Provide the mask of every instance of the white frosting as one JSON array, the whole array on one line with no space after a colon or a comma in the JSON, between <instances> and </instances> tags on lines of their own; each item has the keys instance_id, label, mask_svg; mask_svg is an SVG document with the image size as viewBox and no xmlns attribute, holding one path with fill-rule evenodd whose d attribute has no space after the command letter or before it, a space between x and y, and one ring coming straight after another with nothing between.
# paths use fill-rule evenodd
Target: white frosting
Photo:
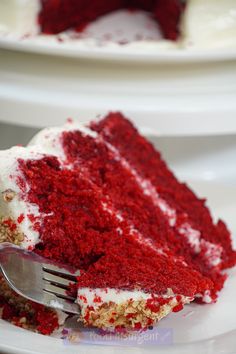
<instances>
[{"instance_id":1,"label":"white frosting","mask_svg":"<svg viewBox=\"0 0 236 354\"><path fill-rule=\"evenodd\" d=\"M204 296L203 294L202 300L204 303L208 303L208 304L213 302L213 301L210 295L210 291L208 289L206 292L205 290Z\"/></svg>"},{"instance_id":2,"label":"white frosting","mask_svg":"<svg viewBox=\"0 0 236 354\"><path fill-rule=\"evenodd\" d=\"M139 290L125 290L109 288L98 288L94 289L86 287L84 288L78 288L78 298L77 300L79 305L83 308L89 306L93 306L95 309L105 303L113 302L117 304L121 304L131 300L136 301L147 300L153 298L153 294L149 293ZM168 298L172 297L174 298L177 296L169 289L168 293L160 296L163 298ZM184 304L193 300L193 298L185 296L181 296L181 300Z\"/></svg>"},{"instance_id":3,"label":"white frosting","mask_svg":"<svg viewBox=\"0 0 236 354\"><path fill-rule=\"evenodd\" d=\"M38 146L33 149L20 147L15 147L4 151L0 151L0 216L10 217L16 221L18 217L22 214L24 215L24 219L18 226L21 232L25 234L25 239L23 242L22 246L25 247L31 246L36 244L38 240L39 236L38 232L32 229L32 224L27 215L32 214L37 217L39 214L38 206L28 202L21 197L21 191L17 182L17 177L20 177L24 179L21 173L18 168L18 163L17 161L19 158L24 160L31 159L39 159L43 157L42 151ZM2 193L9 189L13 191L17 194L16 195L11 202L4 201ZM28 187L26 183L26 192Z\"/></svg>"},{"instance_id":4,"label":"white frosting","mask_svg":"<svg viewBox=\"0 0 236 354\"><path fill-rule=\"evenodd\" d=\"M236 0L189 0L182 22L183 44L184 47L193 48L207 48L205 49L216 47L229 47L236 48Z\"/></svg>"},{"instance_id":5,"label":"white frosting","mask_svg":"<svg viewBox=\"0 0 236 354\"><path fill-rule=\"evenodd\" d=\"M222 246L215 244L205 240L206 239L201 238L201 233L197 230L193 229L189 223L185 223L181 225L178 228L179 233L183 235L186 239L190 246L196 254L200 253L203 249L205 259L210 267L214 267L218 266L221 262L221 258L223 250Z\"/></svg>"},{"instance_id":6,"label":"white frosting","mask_svg":"<svg viewBox=\"0 0 236 354\"><path fill-rule=\"evenodd\" d=\"M196 294L195 297L197 298L201 298L201 299L204 303L209 304L214 302L210 295L211 294L209 290L207 290L203 293L205 294Z\"/></svg>"},{"instance_id":7,"label":"white frosting","mask_svg":"<svg viewBox=\"0 0 236 354\"><path fill-rule=\"evenodd\" d=\"M94 308L99 307L102 303L106 303L113 302L117 304L123 303L128 301L129 300L146 300L151 298L151 294L150 293L146 293L140 290L131 290L133 291L126 290L122 290L110 288L105 289L101 288L94 289L88 288L81 288L79 289L78 290L78 302L80 306L93 306ZM101 298L101 302L97 302L93 300L97 297ZM85 299L81 298L84 297Z\"/></svg>"},{"instance_id":8,"label":"white frosting","mask_svg":"<svg viewBox=\"0 0 236 354\"><path fill-rule=\"evenodd\" d=\"M195 253L200 253L201 249L200 245L201 233L197 230L192 229L190 224L188 223L184 223L178 228L178 232L184 236L187 240L189 244Z\"/></svg>"},{"instance_id":9,"label":"white frosting","mask_svg":"<svg viewBox=\"0 0 236 354\"><path fill-rule=\"evenodd\" d=\"M52 127L46 128L42 130L34 136L28 145L31 146L40 146L45 153L57 156L61 161L65 160L65 154L60 140L61 138L61 134L65 131L71 131L78 130L82 133L92 137L96 139L97 133L89 129L77 122L72 121L65 124L65 125L58 127Z\"/></svg>"},{"instance_id":10,"label":"white frosting","mask_svg":"<svg viewBox=\"0 0 236 354\"><path fill-rule=\"evenodd\" d=\"M39 31L38 21L37 20L40 9L40 0L0 0L0 33L8 34L9 32L20 36L27 35L36 35Z\"/></svg>"},{"instance_id":11,"label":"white frosting","mask_svg":"<svg viewBox=\"0 0 236 354\"><path fill-rule=\"evenodd\" d=\"M223 250L222 246L215 244L205 240L206 239L201 239L200 243L202 248L206 250L205 255L206 260L207 258L208 263L211 267L215 267L219 265L220 264L222 260L221 258Z\"/></svg>"}]
</instances>

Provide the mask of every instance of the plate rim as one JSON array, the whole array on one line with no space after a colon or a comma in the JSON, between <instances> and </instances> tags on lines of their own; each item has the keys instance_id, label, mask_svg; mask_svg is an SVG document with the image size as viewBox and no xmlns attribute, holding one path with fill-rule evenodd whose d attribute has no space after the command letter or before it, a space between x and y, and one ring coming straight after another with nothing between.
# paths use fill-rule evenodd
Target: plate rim
<instances>
[{"instance_id":1,"label":"plate rim","mask_svg":"<svg viewBox=\"0 0 236 354\"><path fill-rule=\"evenodd\" d=\"M125 63L136 62L134 63L146 64L150 63L155 64L170 64L193 63L229 61L236 60L236 49L232 48L222 50L222 48L200 49L194 49L174 48L141 51L140 49L134 49L133 47L117 46L116 47L89 45L75 48L74 42L66 43L64 44L59 42L44 42L36 41L32 38L28 39L19 39L0 35L0 49L10 50L14 51L30 53L79 59L119 62Z\"/></svg>"},{"instance_id":2,"label":"plate rim","mask_svg":"<svg viewBox=\"0 0 236 354\"><path fill-rule=\"evenodd\" d=\"M178 353L187 354L191 349L191 354L198 354L200 350L212 354L222 353L221 349L225 348L224 353L232 353L232 350L235 349L236 341L236 329L203 340L199 340L188 343L178 343L165 346L131 346L129 347L120 345L115 347L108 345L90 345L82 343L69 346L64 344L62 339L46 336L46 337L40 334L24 330L16 327L17 337L17 342L13 346L6 343L2 343L3 338L0 332L0 340L1 338L0 349L2 354L49 354L51 351L51 343L58 353L62 353L61 349L66 348L71 348L71 350L67 350L67 354L73 354L79 352L75 349L85 350L88 351L92 354L98 354L103 353L108 354L112 349L116 348L117 352L124 347L126 352L137 350L138 347L145 353L150 353L154 351L157 353L180 354ZM35 341L37 336L37 343L41 342L42 336L45 338L49 346L47 352L41 350L24 348L19 348L18 344L29 337L33 336ZM0 327L1 328L4 321L0 320ZM226 348L227 344L231 347Z\"/></svg>"}]
</instances>

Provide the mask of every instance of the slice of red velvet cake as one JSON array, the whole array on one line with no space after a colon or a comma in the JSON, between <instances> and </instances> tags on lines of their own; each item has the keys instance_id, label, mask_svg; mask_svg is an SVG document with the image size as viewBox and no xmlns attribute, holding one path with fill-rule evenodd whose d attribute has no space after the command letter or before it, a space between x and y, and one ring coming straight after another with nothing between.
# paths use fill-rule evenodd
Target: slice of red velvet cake
<instances>
[{"instance_id":1,"label":"slice of red velvet cake","mask_svg":"<svg viewBox=\"0 0 236 354\"><path fill-rule=\"evenodd\" d=\"M78 303L81 308L81 319L85 324L105 328L109 327L146 328L171 312L181 310L183 305L195 299L206 302L214 301L225 280L222 269L235 265L236 255L232 249L230 236L223 222L214 225L210 214L203 201L198 199L187 186L178 182L149 142L139 134L132 124L119 113L111 113L102 120L92 123L88 129L70 121L65 127L49 128L39 133L27 148L16 147L0 153L0 187L2 195L0 203L1 224L0 231L0 241L11 241L51 259L70 265L77 269L81 269L81 275L78 279Z\"/></svg>"},{"instance_id":2,"label":"slice of red velvet cake","mask_svg":"<svg viewBox=\"0 0 236 354\"><path fill-rule=\"evenodd\" d=\"M172 233L165 233L164 238L172 252L183 257L190 266L198 270L211 279L214 283L214 289L211 293L211 296L204 296L203 301L210 302L216 298L216 293L222 288L226 275L220 271L236 264L236 253L232 248L232 244L230 234L222 219L215 225L209 210L206 206L204 199L198 199L191 189L184 183L180 183L161 158L161 156L147 140L138 133L131 123L118 113L112 113L101 121L97 122L91 124L91 128L99 134L101 140L105 142L121 160L123 165L131 170L134 177L137 183L147 196L152 206L152 210L156 209L165 219L173 231ZM160 239L160 232L154 237L155 233L152 229L152 238Z\"/></svg>"}]
</instances>

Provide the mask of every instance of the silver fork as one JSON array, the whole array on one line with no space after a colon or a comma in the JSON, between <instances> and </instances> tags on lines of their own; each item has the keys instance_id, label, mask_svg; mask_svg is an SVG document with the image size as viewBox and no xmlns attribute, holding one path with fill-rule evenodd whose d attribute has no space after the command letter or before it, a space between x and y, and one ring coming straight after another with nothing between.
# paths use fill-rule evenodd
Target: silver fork
<instances>
[{"instance_id":1,"label":"silver fork","mask_svg":"<svg viewBox=\"0 0 236 354\"><path fill-rule=\"evenodd\" d=\"M46 306L61 310L68 313L79 315L79 306L75 303L76 298L67 294L71 284L75 284L79 271L75 272L62 266L41 257L32 252L27 251L9 243L2 243L0 246L0 269L7 282L14 291L23 297Z\"/></svg>"}]
</instances>

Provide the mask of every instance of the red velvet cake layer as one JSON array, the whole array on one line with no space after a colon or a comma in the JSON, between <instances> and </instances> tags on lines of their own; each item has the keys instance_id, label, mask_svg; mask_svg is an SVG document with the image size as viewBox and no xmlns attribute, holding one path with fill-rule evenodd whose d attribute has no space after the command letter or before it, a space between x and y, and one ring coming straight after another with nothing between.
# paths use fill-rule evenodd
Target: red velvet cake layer
<instances>
[{"instance_id":1,"label":"red velvet cake layer","mask_svg":"<svg viewBox=\"0 0 236 354\"><path fill-rule=\"evenodd\" d=\"M173 40L176 40L179 34L179 25L180 17L183 11L183 6L180 0L150 0L146 1L142 0L95 0L90 2L85 0L41 0L42 6L39 16L39 23L43 33L52 34L61 32L71 28L81 31L88 23L103 15L116 10L124 8L137 8L149 11L152 15L157 20L165 38Z\"/></svg>"}]
</instances>

